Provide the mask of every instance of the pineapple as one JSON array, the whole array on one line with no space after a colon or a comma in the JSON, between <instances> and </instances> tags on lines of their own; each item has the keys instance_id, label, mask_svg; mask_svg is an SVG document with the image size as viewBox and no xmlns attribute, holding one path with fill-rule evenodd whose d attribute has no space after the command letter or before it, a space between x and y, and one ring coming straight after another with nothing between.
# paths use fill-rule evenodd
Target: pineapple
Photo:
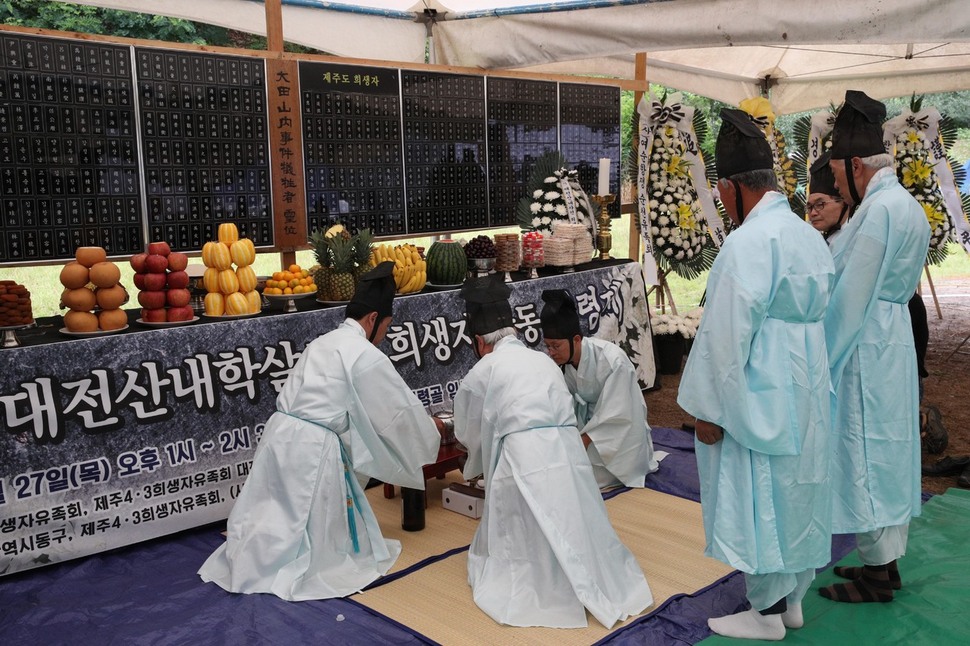
<instances>
[{"instance_id":1,"label":"pineapple","mask_svg":"<svg viewBox=\"0 0 970 646\"><path fill-rule=\"evenodd\" d=\"M313 231L310 237L310 242L314 248L316 259L320 266L315 276L319 297L324 300L339 301L349 301L354 293L359 275L364 271L369 260L372 236L369 229L365 229L352 236L342 224L331 226L325 233L318 230Z\"/></svg>"},{"instance_id":2,"label":"pineapple","mask_svg":"<svg viewBox=\"0 0 970 646\"><path fill-rule=\"evenodd\" d=\"M354 243L355 281L359 280L360 276L371 268L370 263L371 255L373 251L373 236L369 228L360 230L355 239Z\"/></svg>"},{"instance_id":3,"label":"pineapple","mask_svg":"<svg viewBox=\"0 0 970 646\"><path fill-rule=\"evenodd\" d=\"M327 278L330 300L339 301L349 301L353 296L356 286L356 279L354 259L354 243L353 238L346 230L328 239L332 264Z\"/></svg>"}]
</instances>

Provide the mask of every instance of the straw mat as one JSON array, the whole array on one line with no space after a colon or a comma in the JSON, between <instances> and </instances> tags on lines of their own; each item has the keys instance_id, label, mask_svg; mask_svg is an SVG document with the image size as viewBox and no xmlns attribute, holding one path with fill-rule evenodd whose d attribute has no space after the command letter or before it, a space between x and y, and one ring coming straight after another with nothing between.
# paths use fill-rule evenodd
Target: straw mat
<instances>
[{"instance_id":1,"label":"straw mat","mask_svg":"<svg viewBox=\"0 0 970 646\"><path fill-rule=\"evenodd\" d=\"M431 564L392 582L352 597L356 601L442 644L554 644L558 646L593 643L611 633L588 614L589 626L585 629L518 628L499 625L481 611L474 603L467 581L467 553L461 553ZM619 494L606 502L610 518L621 540L634 553L646 576L654 597L654 604L644 612L650 612L673 594L692 593L732 571L729 567L703 556L704 539L700 504L688 500L646 489L638 489ZM412 549L412 539L432 529L428 513L428 529L413 536L403 531L403 554ZM443 552L455 546L442 542L438 551ZM462 517L450 511L441 510L446 514Z\"/></svg>"},{"instance_id":2,"label":"straw mat","mask_svg":"<svg viewBox=\"0 0 970 646\"><path fill-rule=\"evenodd\" d=\"M399 488L395 486L395 497L391 499L383 498L383 487L374 487L366 491L367 498L378 520L383 538L399 540L402 545L402 553L388 573L393 574L429 557L441 554L455 548L469 546L479 521L443 508L442 503L442 490L454 482L464 482L459 471L449 472L443 480L431 479L426 482L427 505L424 531L410 532L402 530L402 501Z\"/></svg>"}]
</instances>

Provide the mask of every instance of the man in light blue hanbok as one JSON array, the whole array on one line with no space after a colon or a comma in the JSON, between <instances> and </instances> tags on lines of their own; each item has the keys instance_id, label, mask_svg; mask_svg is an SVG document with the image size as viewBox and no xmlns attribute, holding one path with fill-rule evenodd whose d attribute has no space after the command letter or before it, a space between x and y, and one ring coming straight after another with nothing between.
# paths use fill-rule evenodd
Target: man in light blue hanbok
<instances>
[{"instance_id":1,"label":"man in light blue hanbok","mask_svg":"<svg viewBox=\"0 0 970 646\"><path fill-rule=\"evenodd\" d=\"M619 486L644 488L646 475L657 470L650 428L646 421L647 410L634 367L628 356L616 345L601 339L582 336L577 309L572 297L566 290L544 290L542 297L544 304L540 314L540 324L548 354L562 368L567 386L573 397L578 426L598 485L601 489Z\"/></svg>"},{"instance_id":2,"label":"man in light blue hanbok","mask_svg":"<svg viewBox=\"0 0 970 646\"><path fill-rule=\"evenodd\" d=\"M695 443L708 555L744 572L750 609L736 614L707 620L712 631L732 638L783 640L787 629L803 626L801 602L818 568L829 562L831 505L829 484L830 384L822 321L833 274L832 259L825 243L804 220L792 213L785 196L777 192L772 153L766 138L745 112L724 109L716 149L719 194L727 212L738 227L726 239L709 274L704 314L680 383L677 403L697 418Z\"/></svg>"},{"instance_id":3,"label":"man in light blue hanbok","mask_svg":"<svg viewBox=\"0 0 970 646\"><path fill-rule=\"evenodd\" d=\"M390 326L394 294L393 263L387 262L362 277L343 324L307 345L277 398L277 409L267 422L246 481L227 521L227 541L208 558L199 573L203 579L237 593L270 593L290 601L340 597L355 593L388 571L402 551L399 541L384 539L355 473L405 487L425 489L422 466L435 460L441 436L423 406L397 372L388 357L377 348Z\"/></svg>"},{"instance_id":4,"label":"man in light blue hanbok","mask_svg":"<svg viewBox=\"0 0 970 646\"><path fill-rule=\"evenodd\" d=\"M637 559L620 541L612 527L577 429L570 396L558 366L545 354L529 349L517 338L508 297L510 290L498 273L488 277L467 280L460 293L466 301L467 329L480 359L464 378L455 397L454 419L456 436L469 450L463 474L470 478L484 473L486 498L483 515L468 553L468 578L476 604L497 622L511 626L587 627L586 609L607 629L653 604L651 593Z\"/></svg>"},{"instance_id":5,"label":"man in light blue hanbok","mask_svg":"<svg viewBox=\"0 0 970 646\"><path fill-rule=\"evenodd\" d=\"M893 156L884 151L882 124L886 113L884 105L857 91L848 91L833 128L830 166L843 199L858 207L831 247L837 275L825 319L826 339L835 398L833 420L835 435L833 474L833 532L855 534L863 568L836 568L836 574L853 580L819 589L822 596L844 602L892 601L894 590L902 586L895 560L905 553L910 518L920 514L920 453L917 360L908 302L916 289L927 252L930 232L925 213L916 200L899 184L893 169Z\"/></svg>"}]
</instances>

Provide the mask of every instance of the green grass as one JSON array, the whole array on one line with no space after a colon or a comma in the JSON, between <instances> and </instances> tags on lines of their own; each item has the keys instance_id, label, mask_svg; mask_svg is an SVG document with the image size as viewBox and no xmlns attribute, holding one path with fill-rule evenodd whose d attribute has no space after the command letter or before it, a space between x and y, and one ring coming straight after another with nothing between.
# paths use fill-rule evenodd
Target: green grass
<instances>
[{"instance_id":1,"label":"green grass","mask_svg":"<svg viewBox=\"0 0 970 646\"><path fill-rule=\"evenodd\" d=\"M964 128L958 129L958 137L948 152L957 163L961 164L970 158L970 129Z\"/></svg>"},{"instance_id":2,"label":"green grass","mask_svg":"<svg viewBox=\"0 0 970 646\"><path fill-rule=\"evenodd\" d=\"M32 305L35 318L63 314L59 306L62 288L59 282L60 265L0 268L0 279L15 281L26 286L31 293ZM705 290L707 273L690 282L673 274L667 277L673 299L679 313L683 314L696 307L700 302ZM934 281L957 276L970 276L970 258L957 243L951 243L949 256L941 265L931 267L930 271ZM613 243L612 254L616 257L628 257L629 230L629 215L613 221L612 230ZM269 275L280 269L280 255L276 253L259 253L253 266L257 276ZM126 308L136 307L137 292L132 283L132 270L127 261L116 262L122 273L121 283L128 289L131 299ZM297 263L305 269L316 264L312 250L297 251ZM462 232L454 237L469 239L481 233L517 232L517 227L481 232ZM418 246L429 247L433 238L424 237L405 240ZM651 304L656 309L656 293L651 295ZM201 264L201 258L192 258L190 264ZM929 288L923 275L924 290ZM398 240L394 244L406 241Z\"/></svg>"}]
</instances>

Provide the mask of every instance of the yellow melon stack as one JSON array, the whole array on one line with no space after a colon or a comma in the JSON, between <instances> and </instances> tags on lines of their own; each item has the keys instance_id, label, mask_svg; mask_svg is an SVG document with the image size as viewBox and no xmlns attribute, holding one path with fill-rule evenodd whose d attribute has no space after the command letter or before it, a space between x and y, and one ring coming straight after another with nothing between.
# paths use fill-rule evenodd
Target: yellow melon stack
<instances>
[{"instance_id":1,"label":"yellow melon stack","mask_svg":"<svg viewBox=\"0 0 970 646\"><path fill-rule=\"evenodd\" d=\"M105 249L99 247L78 247L74 261L67 264L61 270L60 281L65 288L61 296L61 305L70 310L63 316L65 327L71 332L89 332L117 330L127 326L127 314L119 308L127 301L128 293L119 283L121 272L114 263L107 262Z\"/></svg>"},{"instance_id":2,"label":"yellow melon stack","mask_svg":"<svg viewBox=\"0 0 970 646\"><path fill-rule=\"evenodd\" d=\"M210 316L239 315L258 313L261 309L261 298L256 289L257 278L251 266L255 259L255 247L252 241L246 238L240 239L236 225L232 223L222 223L218 229L218 240L205 243L202 250L203 263L207 268L203 276L203 283L208 293L204 300L206 314Z\"/></svg>"}]
</instances>

